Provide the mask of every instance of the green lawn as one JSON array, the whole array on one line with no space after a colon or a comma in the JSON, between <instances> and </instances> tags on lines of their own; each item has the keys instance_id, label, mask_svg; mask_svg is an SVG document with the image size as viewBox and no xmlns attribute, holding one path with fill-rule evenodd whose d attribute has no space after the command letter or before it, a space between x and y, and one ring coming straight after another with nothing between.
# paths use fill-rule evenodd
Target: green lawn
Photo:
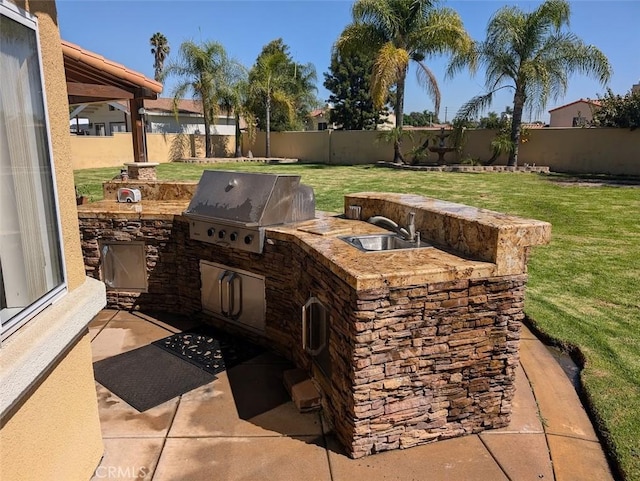
<instances>
[{"instance_id":1,"label":"green lawn","mask_svg":"<svg viewBox=\"0 0 640 481\"><path fill-rule=\"evenodd\" d=\"M414 193L547 221L553 225L551 245L534 248L529 265L529 279L525 309L535 327L567 348L577 347L584 356L585 364L581 379L601 432L607 440L613 455L628 480L640 480L640 187L562 185L558 181L567 180L559 175L488 173L433 173L390 170L370 166L340 167L317 165L273 165L239 163L208 165L176 164L160 164L158 178L168 180L198 180L203 168L301 174L303 182L315 188L318 210L342 211L344 194L365 191L382 191ZM118 174L119 168L76 171L76 184L82 188L86 186L94 201L101 197L101 182Z\"/></svg>"}]
</instances>

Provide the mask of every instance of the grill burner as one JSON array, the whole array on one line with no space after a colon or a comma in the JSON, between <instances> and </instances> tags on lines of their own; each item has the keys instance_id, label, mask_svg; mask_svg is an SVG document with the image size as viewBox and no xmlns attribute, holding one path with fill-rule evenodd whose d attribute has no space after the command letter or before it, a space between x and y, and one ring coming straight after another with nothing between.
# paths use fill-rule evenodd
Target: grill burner
<instances>
[{"instance_id":1,"label":"grill burner","mask_svg":"<svg viewBox=\"0 0 640 481\"><path fill-rule=\"evenodd\" d=\"M313 189L300 183L300 175L265 174L225 171L204 171L185 214L190 220L190 238L213 244L221 245L261 254L264 244L264 227L313 219L315 215L315 199Z\"/></svg>"}]
</instances>

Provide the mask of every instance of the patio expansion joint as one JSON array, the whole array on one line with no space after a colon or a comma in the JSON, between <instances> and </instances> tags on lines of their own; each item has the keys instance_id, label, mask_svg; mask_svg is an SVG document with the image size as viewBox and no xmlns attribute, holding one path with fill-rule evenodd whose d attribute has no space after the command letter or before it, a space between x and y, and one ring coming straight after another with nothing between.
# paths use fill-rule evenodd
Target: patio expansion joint
<instances>
[{"instance_id":1,"label":"patio expansion joint","mask_svg":"<svg viewBox=\"0 0 640 481\"><path fill-rule=\"evenodd\" d=\"M182 396L179 396L170 422L166 432L162 438L163 438L162 444L159 451L153 471L151 475L150 479L153 480L161 460L163 452L165 448L169 434L174 423L180 404L182 400Z\"/></svg>"},{"instance_id":2,"label":"patio expansion joint","mask_svg":"<svg viewBox=\"0 0 640 481\"><path fill-rule=\"evenodd\" d=\"M510 481L514 481L509 475L507 471L503 465L502 465L498 459L493 453L489 447L482 438L482 436L477 435L477 437L480 441L485 449L499 468L507 479Z\"/></svg>"},{"instance_id":3,"label":"patio expansion joint","mask_svg":"<svg viewBox=\"0 0 640 481\"><path fill-rule=\"evenodd\" d=\"M93 342L100 334L110 323L112 321L119 311L120 310L115 310L109 318L92 337L90 342Z\"/></svg>"},{"instance_id":4,"label":"patio expansion joint","mask_svg":"<svg viewBox=\"0 0 640 481\"><path fill-rule=\"evenodd\" d=\"M549 442L549 436L547 430L546 422L542 414L540 404L536 395L536 391L532 382L531 381L528 373L524 363L522 362L522 358L520 358L519 362L521 366L531 390L532 394L534 398L544 434L545 434L545 441L546 445L551 461L551 466L554 480L557 479L556 467L553 461L554 457ZM542 342L539 340L525 340L528 342Z\"/></svg>"},{"instance_id":5,"label":"patio expansion joint","mask_svg":"<svg viewBox=\"0 0 640 481\"><path fill-rule=\"evenodd\" d=\"M570 439L576 440L584 442L591 443L597 445L601 445L601 441L580 436L570 435L563 433L549 432L549 431L545 433L547 438L550 437Z\"/></svg>"}]
</instances>

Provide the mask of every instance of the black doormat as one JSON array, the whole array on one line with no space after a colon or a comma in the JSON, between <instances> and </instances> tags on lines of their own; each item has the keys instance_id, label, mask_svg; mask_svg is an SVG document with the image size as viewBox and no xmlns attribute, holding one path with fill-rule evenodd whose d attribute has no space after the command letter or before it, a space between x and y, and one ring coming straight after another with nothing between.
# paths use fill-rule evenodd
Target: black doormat
<instances>
[{"instance_id":1,"label":"black doormat","mask_svg":"<svg viewBox=\"0 0 640 481\"><path fill-rule=\"evenodd\" d=\"M108 389L134 408L141 412L147 410L212 381L216 379L215 375L181 359L152 344L93 363L95 380Z\"/></svg>"},{"instance_id":2,"label":"black doormat","mask_svg":"<svg viewBox=\"0 0 640 481\"><path fill-rule=\"evenodd\" d=\"M205 370L214 375L227 369L251 359L265 352L265 349L245 340L221 331L209 326L201 326L195 329L175 334L152 343L170 353Z\"/></svg>"}]
</instances>

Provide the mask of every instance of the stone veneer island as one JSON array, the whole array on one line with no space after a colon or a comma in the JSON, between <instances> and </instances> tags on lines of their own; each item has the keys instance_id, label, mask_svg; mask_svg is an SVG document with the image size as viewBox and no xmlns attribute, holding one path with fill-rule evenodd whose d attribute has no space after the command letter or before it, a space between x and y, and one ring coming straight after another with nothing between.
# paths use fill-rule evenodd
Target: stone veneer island
<instances>
[{"instance_id":1,"label":"stone veneer island","mask_svg":"<svg viewBox=\"0 0 640 481\"><path fill-rule=\"evenodd\" d=\"M319 212L315 220L267 228L264 253L256 254L203 243L189 239L189 220L181 215L189 201L145 202L137 206L104 201L79 207L80 227L87 274L101 279L101 242L144 241L148 279L147 292L107 291L110 307L166 311L191 316L270 346L310 373L322 389L324 412L347 453L355 458L387 450L407 447L508 425L510 418L524 301L527 257L531 246L549 243L551 226L547 223L412 195L381 193L364 193L345 196L345 212L358 205L363 220L378 214L403 223L410 211L415 213L415 224L424 242L432 243L434 248L363 253L339 238L345 235L382 233L387 231L368 223ZM202 312L199 268L202 260L248 271L265 277L266 321L263 332L256 332ZM301 309L311 295L319 299L328 308L330 373L322 371L302 347Z\"/></svg>"}]
</instances>

